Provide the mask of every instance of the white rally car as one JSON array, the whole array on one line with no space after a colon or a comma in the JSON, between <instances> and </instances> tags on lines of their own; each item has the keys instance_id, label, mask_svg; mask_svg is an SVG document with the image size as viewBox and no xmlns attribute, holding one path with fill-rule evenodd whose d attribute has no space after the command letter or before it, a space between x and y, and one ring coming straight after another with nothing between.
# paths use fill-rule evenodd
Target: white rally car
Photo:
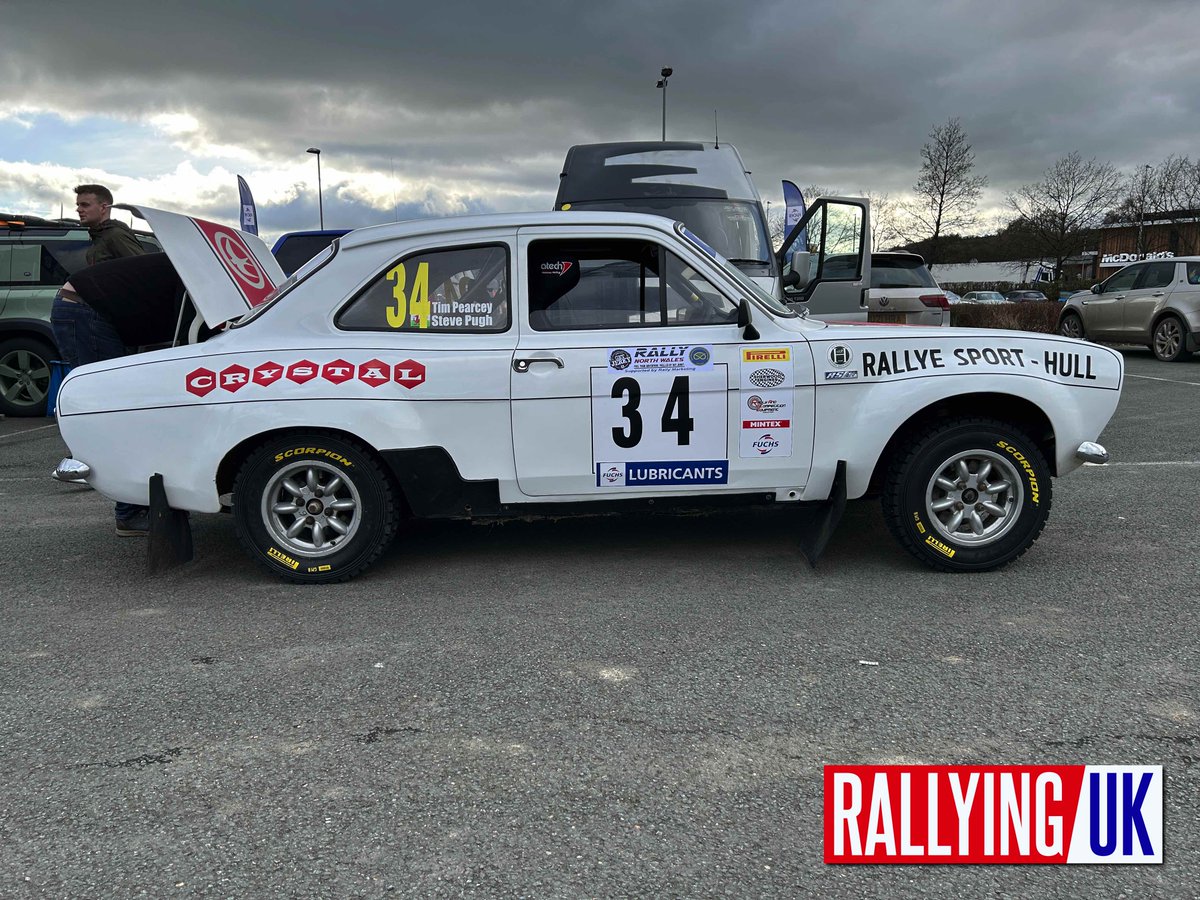
<instances>
[{"instance_id":1,"label":"white rally car","mask_svg":"<svg viewBox=\"0 0 1200 900\"><path fill-rule=\"evenodd\" d=\"M810 511L799 539L811 561L820 553L847 499L879 494L889 528L910 553L938 570L977 571L1004 565L1029 548L1051 511L1051 478L1108 455L1095 442L1118 405L1123 359L1110 349L1057 336L986 330L826 324L794 313L676 222L639 214L552 212L405 222L363 229L346 235L286 280L259 239L213 222L142 208L214 336L206 341L80 367L64 381L57 402L58 423L75 461L68 466L111 499L147 504L158 475L170 509L211 513L231 508L239 538L251 555L279 576L302 582L340 582L362 572L383 552L403 516L474 518L743 503L795 504Z\"/></svg>"}]
</instances>

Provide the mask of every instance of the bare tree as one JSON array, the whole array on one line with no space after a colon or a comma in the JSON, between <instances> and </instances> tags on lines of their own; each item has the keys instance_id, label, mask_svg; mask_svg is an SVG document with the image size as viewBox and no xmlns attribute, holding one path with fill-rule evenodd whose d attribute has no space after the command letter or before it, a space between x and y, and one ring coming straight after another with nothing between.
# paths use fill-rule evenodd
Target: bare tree
<instances>
[{"instance_id":1,"label":"bare tree","mask_svg":"<svg viewBox=\"0 0 1200 900\"><path fill-rule=\"evenodd\" d=\"M899 216L899 203L891 198L889 193L883 192L864 191L860 193L870 201L870 213L871 249L877 251L887 250L895 246L902 238Z\"/></svg>"},{"instance_id":2,"label":"bare tree","mask_svg":"<svg viewBox=\"0 0 1200 900\"><path fill-rule=\"evenodd\" d=\"M1109 163L1082 159L1078 152L1073 152L1052 165L1038 182L1022 187L1007 197L1008 204L1017 213L1028 239L1030 252L1055 261L1055 278L1059 278L1066 260L1083 252L1098 227L1121 198L1124 181L1119 171Z\"/></svg>"},{"instance_id":3,"label":"bare tree","mask_svg":"<svg viewBox=\"0 0 1200 900\"><path fill-rule=\"evenodd\" d=\"M921 148L922 166L914 191L916 198L903 208L909 223L906 236L912 242L925 241L927 263L931 269L939 260L938 249L942 234L970 228L976 222L976 206L983 187L988 183L986 177L972 174L976 159L958 118L951 118L943 125L934 127L929 134L930 141Z\"/></svg>"}]
</instances>

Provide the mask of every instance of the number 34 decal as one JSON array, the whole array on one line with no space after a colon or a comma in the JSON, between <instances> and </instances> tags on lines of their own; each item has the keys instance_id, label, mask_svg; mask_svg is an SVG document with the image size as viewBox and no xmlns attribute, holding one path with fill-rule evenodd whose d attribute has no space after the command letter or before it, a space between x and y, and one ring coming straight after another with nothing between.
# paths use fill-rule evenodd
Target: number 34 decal
<instances>
[{"instance_id":1,"label":"number 34 decal","mask_svg":"<svg viewBox=\"0 0 1200 900\"><path fill-rule=\"evenodd\" d=\"M592 389L593 460L612 461L722 459L727 457L727 368L719 365L708 371L680 374L669 372L614 376L601 370L593 370Z\"/></svg>"},{"instance_id":2,"label":"number 34 decal","mask_svg":"<svg viewBox=\"0 0 1200 900\"><path fill-rule=\"evenodd\" d=\"M625 425L612 427L613 442L619 447L626 449L636 447L642 439L643 425L639 407L642 396L640 383L635 379L627 376L615 380L610 394L613 399L627 398L620 412L626 421ZM675 432L678 446L689 446L691 434L695 429L695 420L689 416L690 401L689 376L680 375L674 377L660 420L662 433Z\"/></svg>"}]
</instances>

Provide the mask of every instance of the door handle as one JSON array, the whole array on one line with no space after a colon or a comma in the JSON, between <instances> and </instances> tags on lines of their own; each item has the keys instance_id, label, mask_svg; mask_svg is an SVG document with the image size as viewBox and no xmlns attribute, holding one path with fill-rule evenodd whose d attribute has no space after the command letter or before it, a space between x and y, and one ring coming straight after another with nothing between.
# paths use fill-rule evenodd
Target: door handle
<instances>
[{"instance_id":1,"label":"door handle","mask_svg":"<svg viewBox=\"0 0 1200 900\"><path fill-rule=\"evenodd\" d=\"M1126 295L1117 295L1112 299L1118 300L1122 300L1126 299Z\"/></svg>"},{"instance_id":2,"label":"door handle","mask_svg":"<svg viewBox=\"0 0 1200 900\"><path fill-rule=\"evenodd\" d=\"M1153 293L1152 297L1160 297L1164 296L1165 292L1161 291L1158 291Z\"/></svg>"},{"instance_id":3,"label":"door handle","mask_svg":"<svg viewBox=\"0 0 1200 900\"><path fill-rule=\"evenodd\" d=\"M557 368L562 369L565 367L563 361L557 357L551 356L549 357L523 358L514 358L512 365L515 372L522 373L527 372L532 364L541 363L553 363Z\"/></svg>"}]
</instances>

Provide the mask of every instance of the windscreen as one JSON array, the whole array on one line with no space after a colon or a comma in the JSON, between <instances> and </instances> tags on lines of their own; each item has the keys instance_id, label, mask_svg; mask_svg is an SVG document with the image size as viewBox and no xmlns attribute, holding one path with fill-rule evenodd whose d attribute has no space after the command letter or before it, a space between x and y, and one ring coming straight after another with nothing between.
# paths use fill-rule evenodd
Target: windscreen
<instances>
[{"instance_id":1,"label":"windscreen","mask_svg":"<svg viewBox=\"0 0 1200 900\"><path fill-rule=\"evenodd\" d=\"M677 223L676 228L678 232L721 266L724 271L763 305L779 316L795 317L796 313L777 298L764 290L755 282L744 274L734 265L720 254L702 238L684 225Z\"/></svg>"},{"instance_id":2,"label":"windscreen","mask_svg":"<svg viewBox=\"0 0 1200 900\"><path fill-rule=\"evenodd\" d=\"M681 222L727 260L739 265L758 264L769 267L772 256L765 231L756 205L750 202L721 199L639 199L592 201L571 204L572 210L637 212L661 216Z\"/></svg>"},{"instance_id":3,"label":"windscreen","mask_svg":"<svg viewBox=\"0 0 1200 900\"><path fill-rule=\"evenodd\" d=\"M937 288L937 284L925 264L918 258L902 258L872 255L871 262L871 288Z\"/></svg>"}]
</instances>

